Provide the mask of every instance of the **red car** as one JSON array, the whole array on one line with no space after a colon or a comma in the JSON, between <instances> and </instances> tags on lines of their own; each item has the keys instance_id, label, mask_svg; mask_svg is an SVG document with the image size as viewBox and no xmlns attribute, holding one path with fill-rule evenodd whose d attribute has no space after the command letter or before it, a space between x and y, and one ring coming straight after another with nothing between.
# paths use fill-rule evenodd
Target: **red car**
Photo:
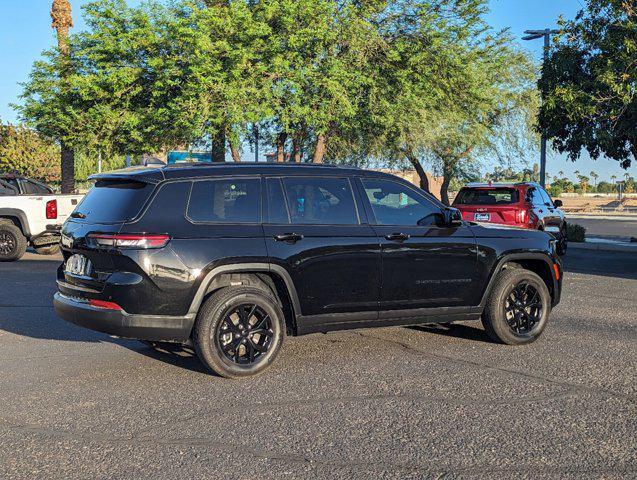
<instances>
[{"instance_id":1,"label":"red car","mask_svg":"<svg viewBox=\"0 0 637 480\"><path fill-rule=\"evenodd\" d=\"M562 255L566 253L567 245L566 222L564 212L558 208L562 206L561 200L552 200L548 194L540 185L533 182L515 183L491 183L485 184L471 183L462 188L454 200L453 206L462 212L463 219L468 221L501 224L530 229L542 230L552 234L558 240L557 251Z\"/></svg>"}]
</instances>

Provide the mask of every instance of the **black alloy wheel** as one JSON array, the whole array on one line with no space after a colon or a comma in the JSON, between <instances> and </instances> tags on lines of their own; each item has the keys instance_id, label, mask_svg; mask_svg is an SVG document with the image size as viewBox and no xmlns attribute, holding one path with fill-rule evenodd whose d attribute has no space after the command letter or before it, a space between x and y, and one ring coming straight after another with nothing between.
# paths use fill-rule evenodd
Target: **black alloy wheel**
<instances>
[{"instance_id":1,"label":"black alloy wheel","mask_svg":"<svg viewBox=\"0 0 637 480\"><path fill-rule=\"evenodd\" d=\"M16 249L17 245L17 240L13 234L9 231L0 231L0 254L5 255L10 255L14 253Z\"/></svg>"},{"instance_id":2,"label":"black alloy wheel","mask_svg":"<svg viewBox=\"0 0 637 480\"><path fill-rule=\"evenodd\" d=\"M493 341L510 345L519 345L531 343L539 337L546 326L551 308L551 296L547 286L542 278L537 273L512 264L498 273L493 286L488 296L482 318L482 322L486 332Z\"/></svg>"},{"instance_id":3,"label":"black alloy wheel","mask_svg":"<svg viewBox=\"0 0 637 480\"><path fill-rule=\"evenodd\" d=\"M286 331L285 318L279 301L275 294L262 288L256 288L252 286L233 286L221 289L210 296L200 308L193 330L193 344L200 360L211 370L221 376L228 378L239 378L254 375L263 371L273 362L281 348Z\"/></svg>"},{"instance_id":4,"label":"black alloy wheel","mask_svg":"<svg viewBox=\"0 0 637 480\"><path fill-rule=\"evenodd\" d=\"M27 240L18 227L12 224L0 223L0 261L14 261L20 259L26 251L27 245Z\"/></svg>"},{"instance_id":5,"label":"black alloy wheel","mask_svg":"<svg viewBox=\"0 0 637 480\"><path fill-rule=\"evenodd\" d=\"M272 320L267 312L256 304L241 304L230 309L216 328L214 340L227 359L239 365L250 365L255 364L262 360L272 345L273 329Z\"/></svg>"},{"instance_id":6,"label":"black alloy wheel","mask_svg":"<svg viewBox=\"0 0 637 480\"><path fill-rule=\"evenodd\" d=\"M542 316L543 303L538 290L531 284L527 281L523 280L514 286L506 300L505 307L505 311L506 321L513 333L518 334L529 334L540 323Z\"/></svg>"}]
</instances>

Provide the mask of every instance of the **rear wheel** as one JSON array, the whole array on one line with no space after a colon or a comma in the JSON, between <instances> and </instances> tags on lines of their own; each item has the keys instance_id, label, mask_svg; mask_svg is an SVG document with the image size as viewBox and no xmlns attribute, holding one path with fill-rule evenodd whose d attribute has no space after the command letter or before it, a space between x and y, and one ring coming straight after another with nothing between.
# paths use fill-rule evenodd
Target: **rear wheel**
<instances>
[{"instance_id":1,"label":"rear wheel","mask_svg":"<svg viewBox=\"0 0 637 480\"><path fill-rule=\"evenodd\" d=\"M285 332L285 322L283 313L277 301L269 292L251 287L227 287L213 294L202 306L197 317L193 337L196 352L203 363L217 374L227 378L238 378L258 374L271 364L280 350Z\"/></svg>"},{"instance_id":2,"label":"rear wheel","mask_svg":"<svg viewBox=\"0 0 637 480\"><path fill-rule=\"evenodd\" d=\"M0 223L0 261L15 261L21 258L25 253L27 246L27 241L19 228L12 224L4 223Z\"/></svg>"},{"instance_id":3,"label":"rear wheel","mask_svg":"<svg viewBox=\"0 0 637 480\"><path fill-rule=\"evenodd\" d=\"M536 340L545 328L550 311L551 301L549 292L543 280L534 272L521 268L501 270L489 295L482 318L482 322L487 333L494 341L511 345L517 345L530 343Z\"/></svg>"}]
</instances>

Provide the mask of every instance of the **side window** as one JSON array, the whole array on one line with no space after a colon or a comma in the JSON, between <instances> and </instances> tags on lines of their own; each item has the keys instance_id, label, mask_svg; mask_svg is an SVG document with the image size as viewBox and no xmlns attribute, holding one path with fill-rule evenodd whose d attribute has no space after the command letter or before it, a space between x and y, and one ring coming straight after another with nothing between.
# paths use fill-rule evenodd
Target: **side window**
<instances>
[{"instance_id":1,"label":"side window","mask_svg":"<svg viewBox=\"0 0 637 480\"><path fill-rule=\"evenodd\" d=\"M547 192L543 189L539 189L542 199L542 203L547 205L549 206L553 206L553 203L550 197Z\"/></svg>"},{"instance_id":2,"label":"side window","mask_svg":"<svg viewBox=\"0 0 637 480\"><path fill-rule=\"evenodd\" d=\"M544 201L541 195L541 194L537 188L533 187L528 191L526 196L528 202L535 206L542 206L544 203Z\"/></svg>"},{"instance_id":3,"label":"side window","mask_svg":"<svg viewBox=\"0 0 637 480\"><path fill-rule=\"evenodd\" d=\"M437 218L436 214L440 214L440 209L428 200L409 188L399 183L387 180L367 179L362 179L366 195L370 203L378 225L405 225L414 226L419 225L423 226L435 224Z\"/></svg>"},{"instance_id":4,"label":"side window","mask_svg":"<svg viewBox=\"0 0 637 480\"><path fill-rule=\"evenodd\" d=\"M267 186L268 210L268 216L267 221L270 223L281 223L286 224L290 223L289 216L281 184L281 180L278 178L269 178L266 180Z\"/></svg>"},{"instance_id":5,"label":"side window","mask_svg":"<svg viewBox=\"0 0 637 480\"><path fill-rule=\"evenodd\" d=\"M43 185L26 179L23 183L26 193L29 193L39 195L47 195L51 193L49 189Z\"/></svg>"},{"instance_id":6,"label":"side window","mask_svg":"<svg viewBox=\"0 0 637 480\"><path fill-rule=\"evenodd\" d=\"M15 195L18 193L15 188L11 185L1 180L0 181L0 196L9 195Z\"/></svg>"},{"instance_id":7,"label":"side window","mask_svg":"<svg viewBox=\"0 0 637 480\"><path fill-rule=\"evenodd\" d=\"M358 217L350 184L348 178L314 177L288 177L283 180L291 222L295 224L313 224L346 225L358 224Z\"/></svg>"},{"instance_id":8,"label":"side window","mask_svg":"<svg viewBox=\"0 0 637 480\"><path fill-rule=\"evenodd\" d=\"M242 223L261 223L261 184L260 179L254 178L225 178L217 180L206 180L193 182L187 212L190 219L195 222Z\"/></svg>"}]
</instances>

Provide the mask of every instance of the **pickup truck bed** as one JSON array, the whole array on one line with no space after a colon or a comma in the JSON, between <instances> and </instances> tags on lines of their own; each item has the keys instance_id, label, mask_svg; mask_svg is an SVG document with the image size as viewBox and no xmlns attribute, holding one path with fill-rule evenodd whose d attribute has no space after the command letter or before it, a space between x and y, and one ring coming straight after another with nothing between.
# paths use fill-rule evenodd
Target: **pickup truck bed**
<instances>
[{"instance_id":1,"label":"pickup truck bed","mask_svg":"<svg viewBox=\"0 0 637 480\"><path fill-rule=\"evenodd\" d=\"M60 237L60 229L63 223L73 211L84 195L55 195L50 188L37 182L19 177L0 176L0 261L11 261L18 260L24 253L28 245L34 247L38 253L50 254L56 252Z\"/></svg>"}]
</instances>

